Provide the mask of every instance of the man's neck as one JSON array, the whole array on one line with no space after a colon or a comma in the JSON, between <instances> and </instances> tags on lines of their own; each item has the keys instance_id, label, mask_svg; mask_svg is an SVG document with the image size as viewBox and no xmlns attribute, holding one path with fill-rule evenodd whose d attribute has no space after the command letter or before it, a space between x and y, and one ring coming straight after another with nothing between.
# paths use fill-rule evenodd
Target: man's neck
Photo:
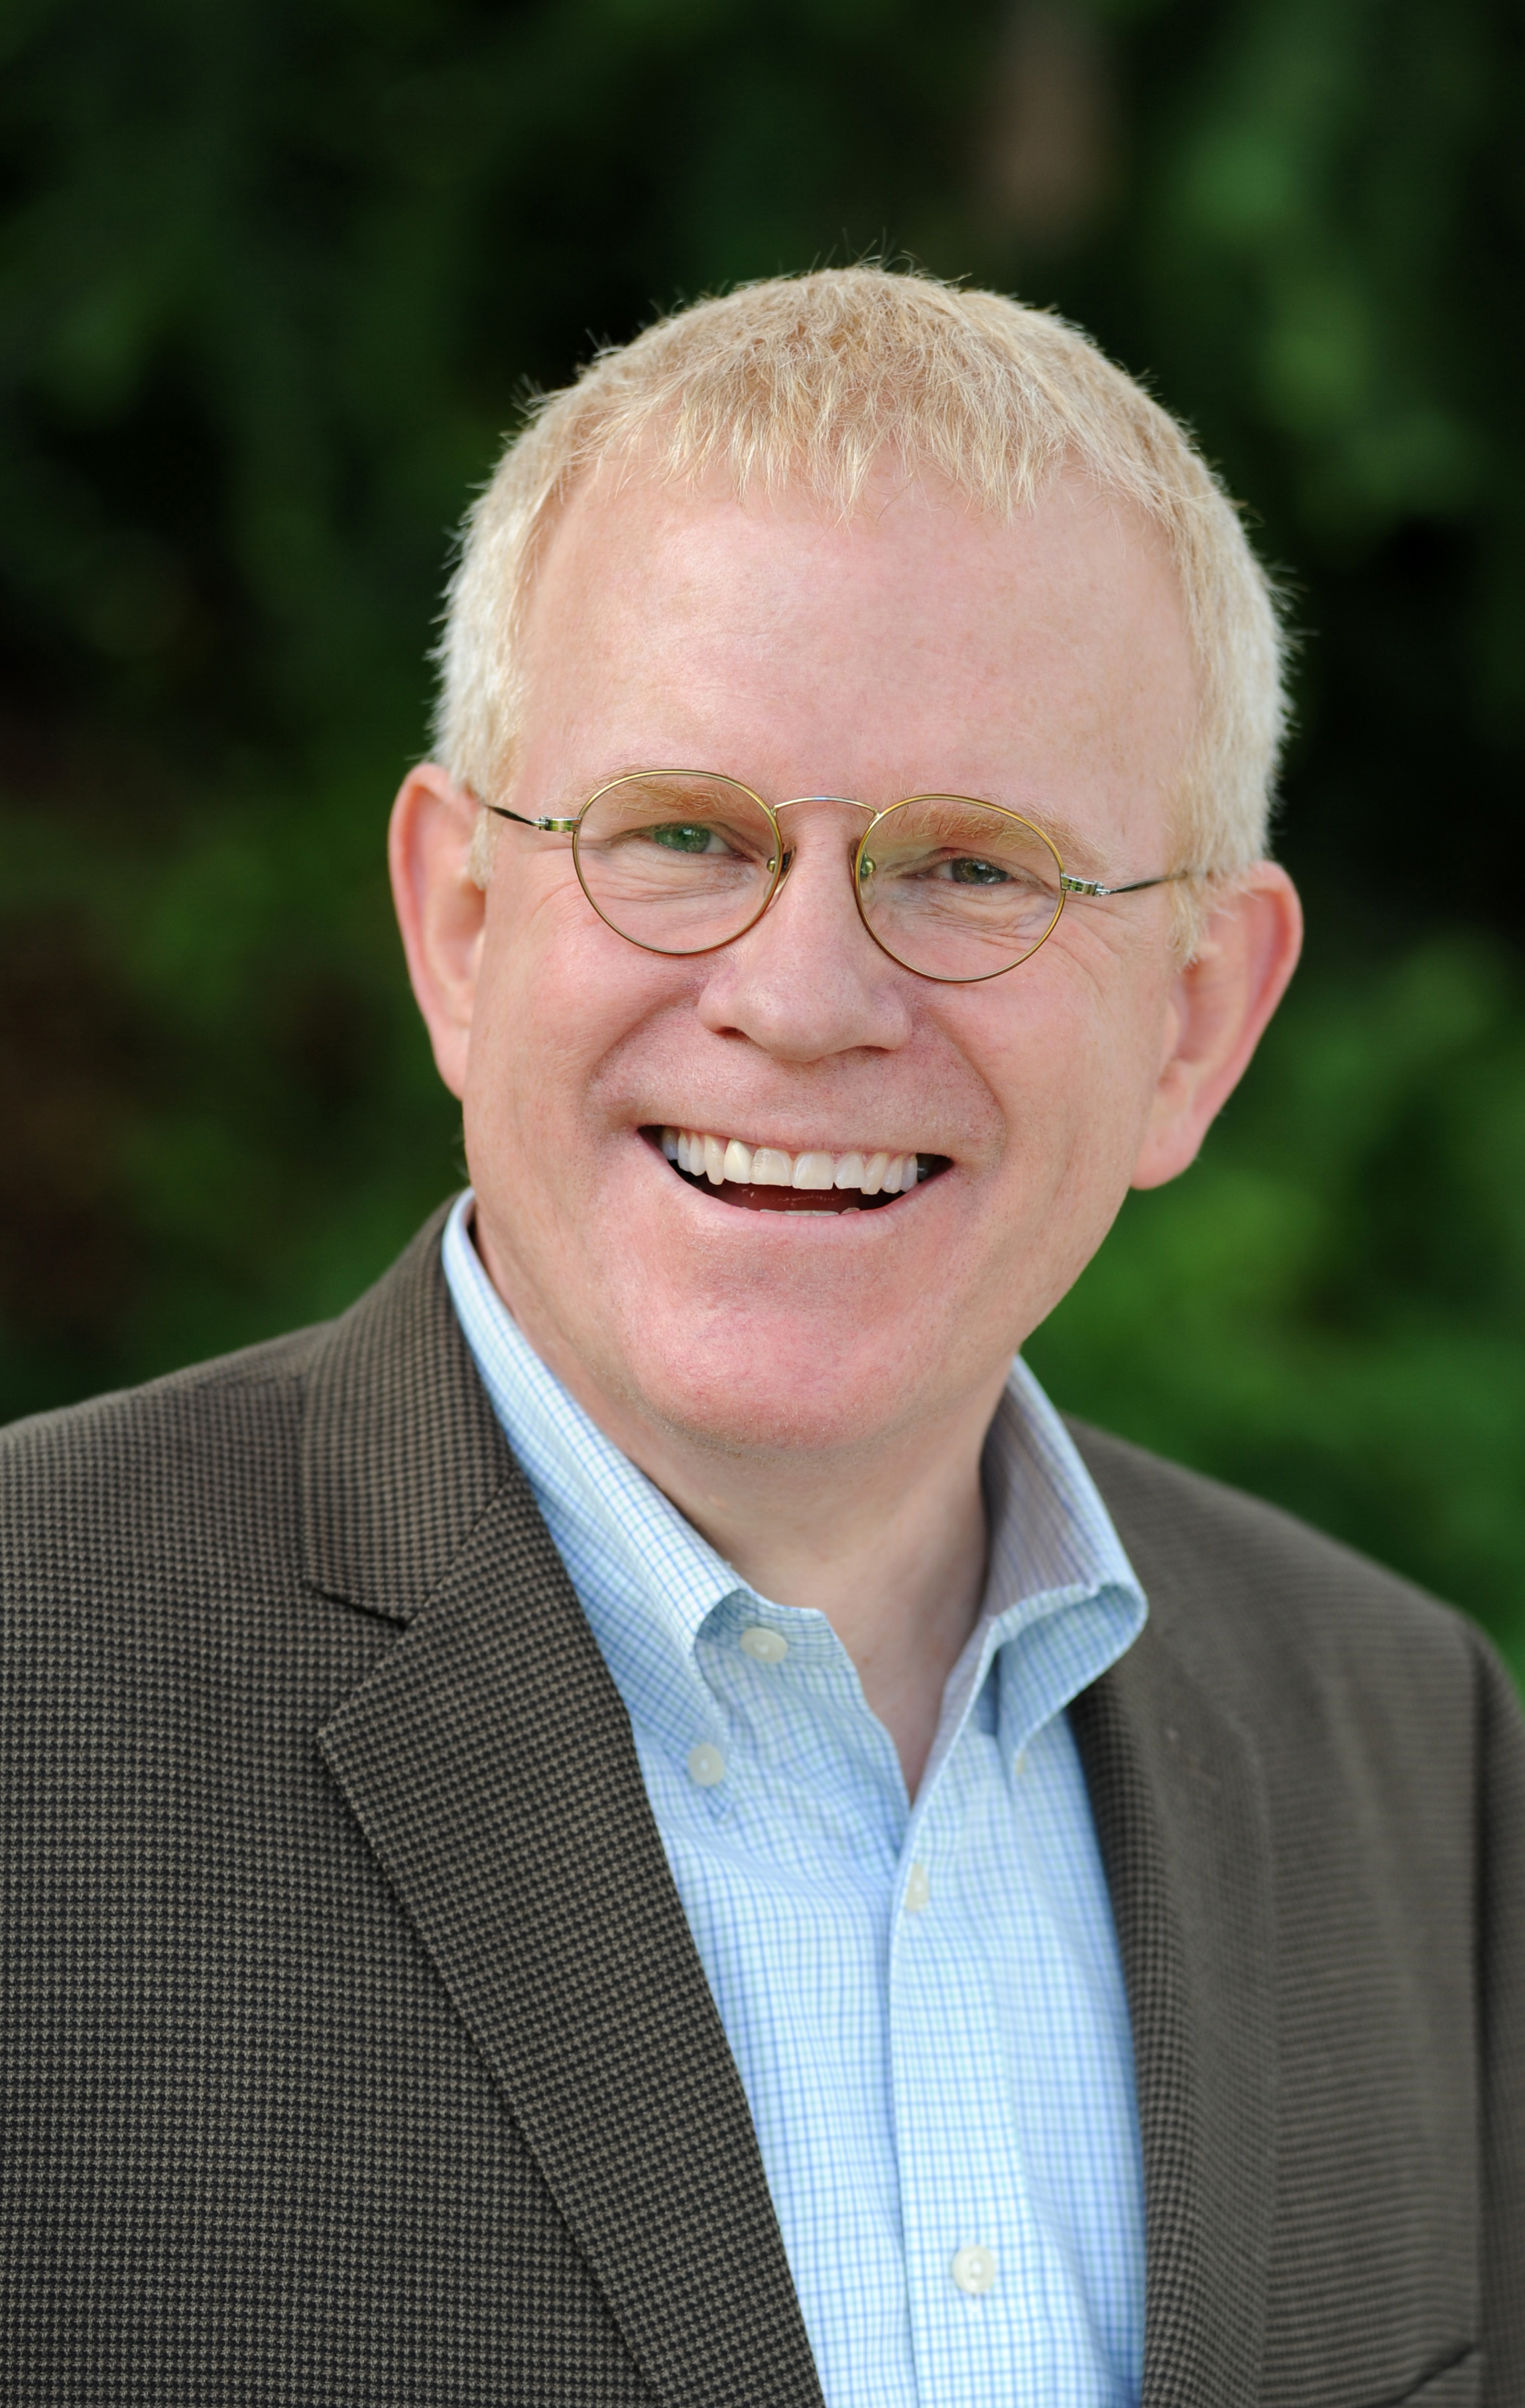
<instances>
[{"instance_id":1,"label":"man's neck","mask_svg":"<svg viewBox=\"0 0 1525 2408\"><path fill-rule=\"evenodd\" d=\"M868 1704L895 1742L909 1794L914 1797L936 1734L946 1681L976 1620L985 1578L986 1529L979 1470L984 1424L961 1450L895 1449L876 1461L834 1465L740 1462L690 1453L664 1433L599 1424L758 1594L784 1606L818 1611L827 1619L856 1666ZM591 1399L579 1398L597 1420Z\"/></svg>"}]
</instances>

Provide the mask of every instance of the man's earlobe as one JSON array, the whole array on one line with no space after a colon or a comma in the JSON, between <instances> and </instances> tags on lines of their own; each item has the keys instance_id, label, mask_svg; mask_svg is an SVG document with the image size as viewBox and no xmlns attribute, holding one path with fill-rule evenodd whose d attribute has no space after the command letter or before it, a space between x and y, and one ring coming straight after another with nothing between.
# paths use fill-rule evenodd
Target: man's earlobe
<instances>
[{"instance_id":1,"label":"man's earlobe","mask_svg":"<svg viewBox=\"0 0 1525 2408\"><path fill-rule=\"evenodd\" d=\"M1172 996L1168 1044L1132 1182L1138 1188L1155 1187L1180 1174L1194 1159L1212 1121L1237 1085L1296 968L1302 945L1302 915L1295 886L1280 865L1263 862L1244 876L1211 915L1196 955L1178 974Z\"/></svg>"},{"instance_id":2,"label":"man's earlobe","mask_svg":"<svg viewBox=\"0 0 1525 2408\"><path fill-rule=\"evenodd\" d=\"M414 996L428 1030L439 1075L453 1095L463 1094L485 915L485 896L475 852L481 807L437 765L427 762L413 769L403 782L393 808L389 835L389 864L394 899Z\"/></svg>"}]
</instances>

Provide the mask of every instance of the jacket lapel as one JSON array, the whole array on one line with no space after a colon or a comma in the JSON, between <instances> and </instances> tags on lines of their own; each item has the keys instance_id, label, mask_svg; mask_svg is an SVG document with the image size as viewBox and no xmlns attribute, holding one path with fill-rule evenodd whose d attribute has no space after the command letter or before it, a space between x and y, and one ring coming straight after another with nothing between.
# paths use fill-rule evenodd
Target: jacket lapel
<instances>
[{"instance_id":1,"label":"jacket lapel","mask_svg":"<svg viewBox=\"0 0 1525 2408\"><path fill-rule=\"evenodd\" d=\"M1131 2012L1144 2172L1146 2242L1145 2350L1143 2408L1250 2408L1259 2400L1274 2187L1276 2032L1271 1837L1260 1766L1252 1742L1191 1667L1190 1623L1214 1608L1202 1567L1162 1525L1139 1458L1089 1432L1074 1431L1150 1601L1150 1621L1136 1644L1072 1709L1111 1890Z\"/></svg>"},{"instance_id":2,"label":"jacket lapel","mask_svg":"<svg viewBox=\"0 0 1525 2408\"><path fill-rule=\"evenodd\" d=\"M312 1584L409 1627L319 1735L324 1756L497 2084L656 2399L698 2408L753 2399L820 2408L819 2388L742 2089L651 1816L626 1715L523 1478L503 1442L459 1330L439 1266L437 1222L324 1343L312 1381L305 1437L309 1563Z\"/></svg>"}]
</instances>

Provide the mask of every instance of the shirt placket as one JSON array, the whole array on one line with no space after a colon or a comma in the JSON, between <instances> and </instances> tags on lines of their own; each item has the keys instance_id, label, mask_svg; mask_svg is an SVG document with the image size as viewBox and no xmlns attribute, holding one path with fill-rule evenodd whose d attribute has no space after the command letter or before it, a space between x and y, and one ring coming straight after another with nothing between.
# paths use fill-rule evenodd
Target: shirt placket
<instances>
[{"instance_id":1,"label":"shirt placket","mask_svg":"<svg viewBox=\"0 0 1525 2408\"><path fill-rule=\"evenodd\" d=\"M1001 1783L1000 1741L974 1727L968 1711L909 1824L894 1907L888 1960L887 2034L910 2324L919 2399L944 2408L983 2408L989 2401L1079 2401L1092 2396L1085 2370L1069 2364L1059 2338L1072 2323L1065 2272L1036 2206L1022 2157L1000 2002L993 1997L959 1853L992 1785Z\"/></svg>"}]
</instances>

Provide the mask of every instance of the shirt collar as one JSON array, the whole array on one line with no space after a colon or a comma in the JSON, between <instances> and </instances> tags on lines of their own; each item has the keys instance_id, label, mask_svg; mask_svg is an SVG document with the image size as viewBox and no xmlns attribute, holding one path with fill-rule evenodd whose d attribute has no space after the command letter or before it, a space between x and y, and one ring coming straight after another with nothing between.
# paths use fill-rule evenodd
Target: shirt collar
<instances>
[{"instance_id":1,"label":"shirt collar","mask_svg":"<svg viewBox=\"0 0 1525 2408\"><path fill-rule=\"evenodd\" d=\"M695 1653L705 1622L725 1600L754 1595L735 1570L597 1427L530 1346L491 1283L469 1234L473 1197L468 1189L450 1214L443 1242L443 1267L461 1326L500 1425L527 1478L626 1702L701 1680ZM983 1467L991 1542L982 1614L951 1677L926 1787L957 1738L997 1656L1001 1658L999 1724L1002 1749L1012 1753L1131 1645L1146 1617L1145 1599L1096 1487L1060 1418L1020 1357L1014 1364L987 1437ZM823 1616L809 1615L818 1643L830 1644Z\"/></svg>"}]
</instances>

